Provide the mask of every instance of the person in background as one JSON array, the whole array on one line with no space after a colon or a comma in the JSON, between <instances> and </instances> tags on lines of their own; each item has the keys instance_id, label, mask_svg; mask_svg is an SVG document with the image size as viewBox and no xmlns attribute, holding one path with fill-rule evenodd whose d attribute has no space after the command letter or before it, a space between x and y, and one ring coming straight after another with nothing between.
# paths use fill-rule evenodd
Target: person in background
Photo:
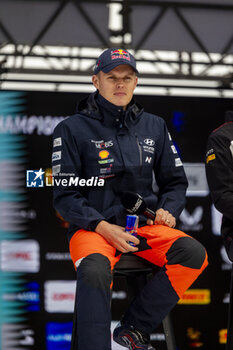
<instances>
[{"instance_id":1,"label":"person in background","mask_svg":"<svg viewBox=\"0 0 233 350\"><path fill-rule=\"evenodd\" d=\"M221 234L228 258L233 262L233 111L227 111L225 115L225 123L220 126L211 133L208 138L205 162L207 180L212 200L217 210L218 210L223 214L221 228ZM233 349L233 269L231 273L230 296L230 300L228 310L227 340L226 349L227 350Z\"/></svg>"},{"instance_id":2,"label":"person in background","mask_svg":"<svg viewBox=\"0 0 233 350\"><path fill-rule=\"evenodd\" d=\"M223 240L229 259L233 262L233 187L233 111L227 111L225 117L225 123L220 126L210 134L208 140L205 160L207 180L212 200L217 210L223 214L221 229Z\"/></svg>"},{"instance_id":3,"label":"person in background","mask_svg":"<svg viewBox=\"0 0 233 350\"><path fill-rule=\"evenodd\" d=\"M111 318L110 305L113 269L123 253L135 254L161 267L160 271L151 279L131 304L114 331L113 337L116 342L130 349L153 350L150 340L150 333L156 328L175 305L187 289L197 278L208 264L205 248L196 240L175 228L177 219L184 207L187 182L182 164L163 119L147 112L135 101L133 94L138 82L136 62L132 54L124 49L107 49L98 57L91 80L96 90L79 104L77 113L58 124L54 131L53 174L57 180L54 189L54 206L63 218L70 223L68 235L70 254L77 273L76 310L77 325L73 331L78 350L111 350L111 337L110 328ZM156 213L154 220L148 219L141 214L137 238L124 231L127 213L121 202L122 195L128 191L140 194L144 199L148 208ZM158 187L157 193L153 189L154 178ZM77 183L70 181L70 177L77 179Z\"/></svg>"}]
</instances>

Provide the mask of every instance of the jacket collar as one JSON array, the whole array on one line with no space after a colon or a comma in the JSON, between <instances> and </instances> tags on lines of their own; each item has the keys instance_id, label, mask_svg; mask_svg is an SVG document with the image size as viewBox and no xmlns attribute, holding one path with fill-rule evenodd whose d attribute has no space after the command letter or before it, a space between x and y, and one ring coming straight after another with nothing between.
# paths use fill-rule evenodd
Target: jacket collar
<instances>
[{"instance_id":1,"label":"jacket collar","mask_svg":"<svg viewBox=\"0 0 233 350\"><path fill-rule=\"evenodd\" d=\"M98 94L96 100L99 107L100 112L103 117L104 124L109 126L113 125L117 126L121 124L123 124L125 116L125 111L122 106L117 106L113 104L104 98L102 95Z\"/></svg>"},{"instance_id":2,"label":"jacket collar","mask_svg":"<svg viewBox=\"0 0 233 350\"><path fill-rule=\"evenodd\" d=\"M86 98L79 103L77 110L78 113L85 115L94 119L103 120L104 124L116 126L124 122L129 123L129 122L136 123L138 119L143 111L143 108L139 104L135 102L134 97L131 101L127 107L127 111L124 111L123 107L119 107L113 104L108 101L96 91L96 92L91 94Z\"/></svg>"}]
</instances>

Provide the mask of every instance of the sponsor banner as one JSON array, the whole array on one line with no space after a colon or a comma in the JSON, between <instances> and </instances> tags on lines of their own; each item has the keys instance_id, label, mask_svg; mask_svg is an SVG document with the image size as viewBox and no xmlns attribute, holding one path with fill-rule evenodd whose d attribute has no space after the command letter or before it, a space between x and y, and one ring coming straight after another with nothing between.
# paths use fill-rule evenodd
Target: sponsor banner
<instances>
[{"instance_id":1,"label":"sponsor banner","mask_svg":"<svg viewBox=\"0 0 233 350\"><path fill-rule=\"evenodd\" d=\"M47 252L45 256L45 259L51 261L69 261L71 260L70 253L66 252Z\"/></svg>"},{"instance_id":2,"label":"sponsor banner","mask_svg":"<svg viewBox=\"0 0 233 350\"><path fill-rule=\"evenodd\" d=\"M203 163L184 163L184 168L188 181L187 197L188 196L195 196L204 197L208 195L209 194L209 190L206 177L205 170L205 164Z\"/></svg>"},{"instance_id":3,"label":"sponsor banner","mask_svg":"<svg viewBox=\"0 0 233 350\"><path fill-rule=\"evenodd\" d=\"M29 135L34 134L41 135L45 135L47 136L52 135L54 129L58 123L65 119L65 117L43 116L31 116L9 115L5 117L0 116L0 133L21 134Z\"/></svg>"},{"instance_id":4,"label":"sponsor banner","mask_svg":"<svg viewBox=\"0 0 233 350\"><path fill-rule=\"evenodd\" d=\"M31 282L21 285L18 292L16 291L12 292L13 288L13 285L11 288L11 292L7 292L3 293L2 295L2 299L5 303L6 305L6 302L18 302L16 301L22 302L22 305L25 310L29 312L33 312L41 310L40 309L40 299L39 284L36 282ZM11 304L15 304L17 303L13 303Z\"/></svg>"},{"instance_id":5,"label":"sponsor banner","mask_svg":"<svg viewBox=\"0 0 233 350\"><path fill-rule=\"evenodd\" d=\"M45 310L50 313L73 313L74 308L75 296L76 285L76 281L67 281L63 280L65 281L46 281L44 286L45 300Z\"/></svg>"},{"instance_id":6,"label":"sponsor banner","mask_svg":"<svg viewBox=\"0 0 233 350\"><path fill-rule=\"evenodd\" d=\"M48 322L46 325L46 350L70 350L71 339L72 335L72 322L66 322L62 323L54 322Z\"/></svg>"},{"instance_id":7,"label":"sponsor banner","mask_svg":"<svg viewBox=\"0 0 233 350\"><path fill-rule=\"evenodd\" d=\"M9 323L5 324L1 324L1 331L2 349L6 350L10 349L8 350L32 349L34 348L35 340L35 333L33 329L32 330L30 326L22 324L14 324Z\"/></svg>"},{"instance_id":8,"label":"sponsor banner","mask_svg":"<svg viewBox=\"0 0 233 350\"><path fill-rule=\"evenodd\" d=\"M25 291L27 284L25 281L25 277L22 273L4 272L0 271L0 282L1 280L0 289L0 326L2 322L3 324L10 323L14 324L18 322L23 322L28 320L28 311L29 313L28 307L33 306L23 300L22 301L23 296L23 292ZM26 296L24 294L24 299ZM20 300L19 295L21 298Z\"/></svg>"},{"instance_id":9,"label":"sponsor banner","mask_svg":"<svg viewBox=\"0 0 233 350\"><path fill-rule=\"evenodd\" d=\"M222 344L226 344L227 340L227 329L222 329L220 330L219 331L219 343Z\"/></svg>"},{"instance_id":10,"label":"sponsor banner","mask_svg":"<svg viewBox=\"0 0 233 350\"><path fill-rule=\"evenodd\" d=\"M226 254L226 250L224 246L222 246L220 250L220 254L223 261L223 265L222 263L221 268L223 270L231 270L232 268L232 263L228 257L227 252Z\"/></svg>"},{"instance_id":11,"label":"sponsor banner","mask_svg":"<svg viewBox=\"0 0 233 350\"><path fill-rule=\"evenodd\" d=\"M1 270L4 271L20 272L35 273L39 272L40 268L40 256L39 250L40 250L38 241L33 240L14 240L10 241L0 241L0 248Z\"/></svg>"},{"instance_id":12,"label":"sponsor banner","mask_svg":"<svg viewBox=\"0 0 233 350\"><path fill-rule=\"evenodd\" d=\"M194 231L200 231L203 229L203 225L202 221L204 213L203 207L202 206L198 206L191 212L190 212L186 209L183 210L179 218L180 222L179 225L179 229L185 232Z\"/></svg>"},{"instance_id":13,"label":"sponsor banner","mask_svg":"<svg viewBox=\"0 0 233 350\"><path fill-rule=\"evenodd\" d=\"M225 304L229 304L230 300L230 293L225 293L223 299L223 303Z\"/></svg>"},{"instance_id":14,"label":"sponsor banner","mask_svg":"<svg viewBox=\"0 0 233 350\"><path fill-rule=\"evenodd\" d=\"M188 347L191 348L202 348L204 344L202 340L202 333L199 329L191 327L189 327L188 329L187 327L187 332L186 332L188 340Z\"/></svg>"},{"instance_id":15,"label":"sponsor banner","mask_svg":"<svg viewBox=\"0 0 233 350\"><path fill-rule=\"evenodd\" d=\"M212 223L211 221L212 227L212 233L215 235L220 236L221 234L221 227L222 219L223 215L217 210L213 204L211 206L211 213Z\"/></svg>"},{"instance_id":16,"label":"sponsor banner","mask_svg":"<svg viewBox=\"0 0 233 350\"><path fill-rule=\"evenodd\" d=\"M189 305L193 304L200 305L205 305L210 303L211 301L211 293L209 289L189 289L184 293L183 297L179 300L178 304L184 304Z\"/></svg>"}]
</instances>

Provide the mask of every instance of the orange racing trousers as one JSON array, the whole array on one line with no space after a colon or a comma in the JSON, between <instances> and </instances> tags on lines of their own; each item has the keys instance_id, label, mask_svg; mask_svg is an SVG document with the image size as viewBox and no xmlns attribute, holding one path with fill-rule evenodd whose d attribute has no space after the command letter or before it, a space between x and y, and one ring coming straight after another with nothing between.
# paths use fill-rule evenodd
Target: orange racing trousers
<instances>
[{"instance_id":1,"label":"orange racing trousers","mask_svg":"<svg viewBox=\"0 0 233 350\"><path fill-rule=\"evenodd\" d=\"M123 318L124 324L131 325L140 330L149 334L161 323L164 318L176 304L179 299L197 278L208 264L206 251L200 242L180 231L163 225L153 225L138 228L139 250L133 254L140 256L161 268L145 286L140 293L131 303ZM122 254L113 247L98 233L79 229L70 240L70 253L77 272L76 308L77 326L76 333L78 345L78 350L111 350L111 336L110 332L111 314L110 307L112 280L114 266L119 261Z\"/></svg>"}]
</instances>

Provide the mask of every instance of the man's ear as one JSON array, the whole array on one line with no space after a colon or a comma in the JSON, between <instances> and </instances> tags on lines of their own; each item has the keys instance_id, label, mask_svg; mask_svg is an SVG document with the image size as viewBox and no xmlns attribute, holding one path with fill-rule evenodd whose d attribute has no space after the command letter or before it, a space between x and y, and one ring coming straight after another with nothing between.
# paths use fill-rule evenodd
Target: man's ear
<instances>
[{"instance_id":1,"label":"man's ear","mask_svg":"<svg viewBox=\"0 0 233 350\"><path fill-rule=\"evenodd\" d=\"M99 79L97 75L93 75L92 78L92 82L96 89L100 88L99 87Z\"/></svg>"}]
</instances>

